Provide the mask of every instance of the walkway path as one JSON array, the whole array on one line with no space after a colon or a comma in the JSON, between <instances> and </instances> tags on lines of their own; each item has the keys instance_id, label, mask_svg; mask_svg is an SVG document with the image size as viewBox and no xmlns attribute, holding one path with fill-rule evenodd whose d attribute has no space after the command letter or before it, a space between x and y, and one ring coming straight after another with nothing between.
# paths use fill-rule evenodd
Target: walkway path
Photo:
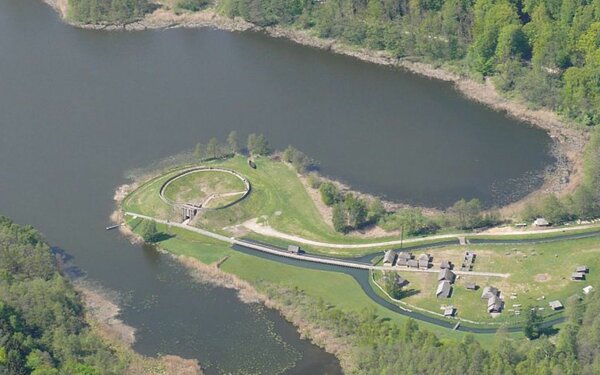
<instances>
[{"instance_id":1,"label":"walkway path","mask_svg":"<svg viewBox=\"0 0 600 375\"><path fill-rule=\"evenodd\" d=\"M401 240L395 240L357 244L341 244L322 242L308 239L294 235L281 232L269 226L257 223L256 218L242 223L244 227L258 234L270 237L274 237L301 244L327 248L338 248L355 249L391 246L420 242L426 240L455 239L466 235L463 233L436 235L419 238L413 238ZM541 229L525 231L509 231L497 233L488 233L484 232L467 234L471 238L481 236L507 236L566 232L594 228L600 228L598 225L579 225L561 228Z\"/></svg>"},{"instance_id":2,"label":"walkway path","mask_svg":"<svg viewBox=\"0 0 600 375\"><path fill-rule=\"evenodd\" d=\"M181 228L195 232L214 239L228 243L232 245L237 245L275 255L304 261L366 270L377 270L386 271L397 270L413 272L432 273L439 273L438 269L428 269L404 268L400 269L388 266L376 266L369 263L328 257L319 257L307 254L299 254L288 252L278 248L243 240L236 239L235 237L228 237L214 232L180 223L172 222L152 217L131 212L125 212L125 215L142 218L142 219L153 220L159 223ZM457 270L453 272L458 275L463 275L482 276L507 278L511 275L504 273L461 271Z\"/></svg>"}]
</instances>

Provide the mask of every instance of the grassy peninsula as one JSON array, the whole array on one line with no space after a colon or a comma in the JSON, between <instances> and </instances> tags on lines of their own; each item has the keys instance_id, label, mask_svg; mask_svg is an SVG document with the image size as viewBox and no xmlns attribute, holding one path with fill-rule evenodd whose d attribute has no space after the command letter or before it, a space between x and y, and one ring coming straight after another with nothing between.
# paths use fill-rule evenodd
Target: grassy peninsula
<instances>
[{"instance_id":1,"label":"grassy peninsula","mask_svg":"<svg viewBox=\"0 0 600 375\"><path fill-rule=\"evenodd\" d=\"M447 371L468 372L471 365L481 373L493 373L499 371L492 359L500 355L502 348L493 343L498 340L519 355L506 361L500 366L510 373L528 373L537 365L583 373L586 365L578 359L581 344L577 343L583 312L594 304L595 292L587 295L582 292L583 285L598 285L600 275L591 270L584 283L570 280L570 275L578 265L585 264L592 270L600 268L598 257L600 249L596 225L568 226L542 231L514 228L508 233L474 233L466 229L438 226L436 235L404 235L397 231L338 231L331 216L331 190L321 188L327 181L313 182L320 177L310 173L310 160L293 149L267 156L257 152L250 158L230 150L195 163L192 155L187 163L171 166L148 175L131 186L119 203L126 223L132 231L207 273L206 282L227 275L235 280L234 286L246 285L266 303L277 308L318 344L337 355L348 373L403 373ZM431 253L435 270L442 259L459 265L466 250L478 253L473 274L461 273L450 299L435 298L436 272L409 272L399 268L384 268L370 271L366 285L387 302L419 311L424 315L473 327L491 327L487 334L467 334L422 321L418 323L375 301L364 292L365 285L349 273L326 269L316 269L263 257L251 251L243 252L230 248L227 242L193 231L193 227L205 230L227 239L236 238L264 243L285 249L289 244L297 244L310 254L345 257L373 254L369 259L379 265L383 250L423 245L413 253ZM222 209L208 208L185 220L185 225L175 225L183 220L180 206L166 204L160 197L161 188L181 171L199 168L234 170L250 182L252 190L243 200ZM188 186L176 185L174 190L185 193L186 198L224 194L239 189L227 176L221 184L214 173L202 181L203 172L181 178L178 182L195 182ZM505 300L505 309L501 315L488 315L479 292L468 292L463 285L472 281L481 287L492 285L501 289ZM455 357L460 346L462 362L418 364L412 356L426 355L433 347ZM397 301L385 292L385 280L392 275L399 275L410 281ZM550 346L553 354L565 349L556 342L563 342L569 336L571 353L557 354L559 359L530 360L529 354ZM367 211L364 220L382 209L358 194L353 196L352 206L344 204L346 215L351 215L358 202ZM439 309L445 305L457 307L457 318L442 318ZM409 336L432 341L424 346L411 341L410 348L401 344ZM560 300L566 307L561 311L552 311L547 303L552 300ZM414 367L404 368L390 357L393 351ZM476 239L519 241L501 244L468 242ZM563 322L553 327L543 326L543 320L561 318ZM475 350L485 358L482 364L474 364L471 357ZM487 216L471 211L470 220L482 220ZM464 214L460 220L446 222L459 227L465 222ZM195 157L205 157L204 147L199 146ZM458 245L457 237L465 237L466 245ZM523 341L524 333L535 341ZM153 223L137 216L155 218ZM384 207L380 215L390 215ZM567 355L571 360L563 363Z\"/></svg>"}]
</instances>

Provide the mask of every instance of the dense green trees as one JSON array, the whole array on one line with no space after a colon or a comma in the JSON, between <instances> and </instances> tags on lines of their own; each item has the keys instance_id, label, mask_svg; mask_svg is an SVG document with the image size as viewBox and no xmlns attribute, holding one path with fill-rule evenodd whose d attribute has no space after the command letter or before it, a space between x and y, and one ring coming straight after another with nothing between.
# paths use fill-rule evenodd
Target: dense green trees
<instances>
[{"instance_id":1,"label":"dense green trees","mask_svg":"<svg viewBox=\"0 0 600 375\"><path fill-rule=\"evenodd\" d=\"M269 295L292 304L302 317L310 321L318 329L322 328L333 333L337 347L342 347L354 363L350 374L372 375L391 374L400 375L427 374L520 375L543 374L547 375L560 374L597 374L600 368L600 316L597 312L600 307L600 295L596 292L584 297L574 296L567 301L567 320L556 335L551 338L546 337L536 319L532 319L532 329L542 336L533 340L521 340L508 337L502 327L498 331L494 345L488 349L483 349L474 336L468 335L462 340L439 338L434 334L421 328L415 321L409 319L403 324L392 323L389 319L377 316L373 310L365 310L360 312L343 310L306 296L298 289L286 289L273 285L266 287ZM393 289L393 276L386 281Z\"/></svg>"},{"instance_id":2,"label":"dense green trees","mask_svg":"<svg viewBox=\"0 0 600 375\"><path fill-rule=\"evenodd\" d=\"M253 133L248 136L247 142L247 146L248 152L252 155L259 156L263 156L271 154L271 149L268 142L266 138L263 134L257 135Z\"/></svg>"},{"instance_id":3,"label":"dense green trees","mask_svg":"<svg viewBox=\"0 0 600 375\"><path fill-rule=\"evenodd\" d=\"M83 316L83 307L78 295L70 284L60 273L56 264L56 260L49 247L32 227L16 225L7 218L0 217L0 373L45 375L64 374L76 375L119 374L124 371L124 363L88 329Z\"/></svg>"},{"instance_id":4,"label":"dense green trees","mask_svg":"<svg viewBox=\"0 0 600 375\"><path fill-rule=\"evenodd\" d=\"M295 168L298 173L305 173L311 169L315 168L316 164L315 161L308 157L306 154L290 145L283 151L282 156L284 161L291 164Z\"/></svg>"},{"instance_id":5,"label":"dense green trees","mask_svg":"<svg viewBox=\"0 0 600 375\"><path fill-rule=\"evenodd\" d=\"M433 62L447 62L471 74L494 77L494 81L501 90L510 91L536 105L547 106L588 125L596 124L600 119L600 58L600 0L523 0L330 0L320 1L290 0L221 0L220 7L227 16L240 16L259 25L284 24L312 30L321 37L338 39L350 44L377 50L386 50L399 57L416 57Z\"/></svg>"},{"instance_id":6,"label":"dense green trees","mask_svg":"<svg viewBox=\"0 0 600 375\"><path fill-rule=\"evenodd\" d=\"M140 230L141 236L145 242L149 243L153 243L157 241L158 233L157 225L155 221L153 220L144 220L141 225L142 225L141 232Z\"/></svg>"},{"instance_id":7,"label":"dense green trees","mask_svg":"<svg viewBox=\"0 0 600 375\"><path fill-rule=\"evenodd\" d=\"M126 23L138 19L151 9L148 0L68 0L68 16L73 20L84 23Z\"/></svg>"}]
</instances>

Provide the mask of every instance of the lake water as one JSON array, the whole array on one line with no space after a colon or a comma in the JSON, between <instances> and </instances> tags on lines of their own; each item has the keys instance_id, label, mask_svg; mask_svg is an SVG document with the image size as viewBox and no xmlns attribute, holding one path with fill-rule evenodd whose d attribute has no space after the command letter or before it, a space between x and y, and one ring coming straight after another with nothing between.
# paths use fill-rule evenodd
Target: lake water
<instances>
[{"instance_id":1,"label":"lake water","mask_svg":"<svg viewBox=\"0 0 600 375\"><path fill-rule=\"evenodd\" d=\"M175 354L200 360L213 373L274 373L295 364L287 374L340 373L336 359L302 339L276 312L239 302L233 291L194 284L179 265L154 251L131 245L115 231L105 232L115 187L125 182L124 173L218 136L223 140L230 130L237 130L241 137L253 132L265 134L277 148L292 144L321 162L322 172L343 180L361 190L412 203L443 207L462 197L478 197L489 205L517 199L539 183L539 174L553 161L547 135L462 98L447 84L252 33L232 33L209 30L179 30L124 33L108 33L79 30L62 24L51 10L37 0L0 0L0 213L40 228L50 242L68 252L91 280L122 295L124 320L138 329L136 349L146 354Z\"/></svg>"}]
</instances>

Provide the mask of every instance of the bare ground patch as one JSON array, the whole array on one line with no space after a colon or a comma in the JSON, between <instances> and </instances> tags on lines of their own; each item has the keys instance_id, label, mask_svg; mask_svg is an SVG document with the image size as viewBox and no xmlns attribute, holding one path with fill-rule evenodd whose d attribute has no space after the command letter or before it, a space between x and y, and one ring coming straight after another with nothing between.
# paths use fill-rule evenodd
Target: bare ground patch
<instances>
[{"instance_id":1,"label":"bare ground patch","mask_svg":"<svg viewBox=\"0 0 600 375\"><path fill-rule=\"evenodd\" d=\"M541 274L537 274L534 276L534 280L537 282L546 282L552 279L551 275L550 275L547 273L543 273Z\"/></svg>"}]
</instances>

